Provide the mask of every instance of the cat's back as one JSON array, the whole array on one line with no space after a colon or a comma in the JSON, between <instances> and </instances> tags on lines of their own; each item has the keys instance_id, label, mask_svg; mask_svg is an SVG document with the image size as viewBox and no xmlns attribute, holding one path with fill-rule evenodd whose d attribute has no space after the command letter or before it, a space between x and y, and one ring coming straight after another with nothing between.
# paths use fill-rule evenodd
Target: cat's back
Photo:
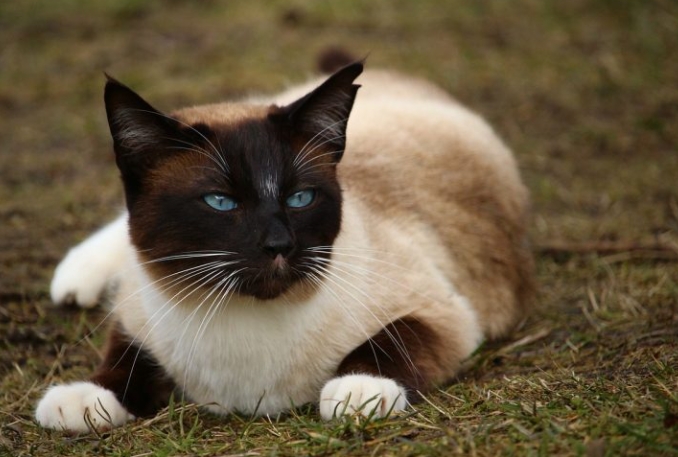
<instances>
[{"instance_id":1,"label":"cat's back","mask_svg":"<svg viewBox=\"0 0 678 457\"><path fill-rule=\"evenodd\" d=\"M347 151L341 166L343 184L359 185L373 179L370 188L378 182L391 185L380 191L382 195L395 186L394 206L407 206L413 203L410 198L405 198L409 192L434 191L427 202L432 203L436 200L450 200L442 197L462 197L467 191L475 194L493 184L486 178L493 176L504 191L514 192L524 198L526 194L520 181L512 154L483 119L462 105L441 89L429 82L387 71L367 71L357 80L362 85L349 121L347 136ZM417 206L425 202L417 201Z\"/></svg>"},{"instance_id":2,"label":"cat's back","mask_svg":"<svg viewBox=\"0 0 678 457\"><path fill-rule=\"evenodd\" d=\"M389 220L407 238L433 240L424 247L437 252L426 252L461 293L469 298L479 312L485 332L489 337L503 334L522 314L521 309L531 293L531 257L524 238L529 194L521 182L514 156L483 118L466 108L441 89L425 81L385 71L366 71L357 81L361 86L348 126L346 152L339 167L340 181L346 192L364 203L373 220Z\"/></svg>"}]
</instances>

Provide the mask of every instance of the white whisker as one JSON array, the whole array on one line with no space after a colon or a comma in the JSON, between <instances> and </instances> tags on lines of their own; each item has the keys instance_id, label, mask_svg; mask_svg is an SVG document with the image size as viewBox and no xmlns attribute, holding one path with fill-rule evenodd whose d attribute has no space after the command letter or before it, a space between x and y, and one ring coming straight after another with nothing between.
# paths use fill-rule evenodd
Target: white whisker
<instances>
[{"instance_id":1,"label":"white whisker","mask_svg":"<svg viewBox=\"0 0 678 457\"><path fill-rule=\"evenodd\" d=\"M329 260L322 258L310 258L318 263L314 266L317 273L318 269L324 273L324 278L332 282L339 287L353 299L356 303L360 305L378 322L385 333L390 339L413 373L417 373L418 371L407 350L402 338L396 328L395 330L396 336L386 326L394 320L388 314L384 306L378 302L364 290L358 287L353 283L339 276L334 270L338 271L351 278L360 281L365 279L364 273L358 274L353 274L345 269L338 268L333 262L332 268L325 266ZM370 301L368 306L354 294L349 291L349 287ZM386 322L378 317L373 311L373 308L379 310L383 315ZM341 281L340 285L337 281ZM381 351L388 355L385 351Z\"/></svg>"},{"instance_id":2,"label":"white whisker","mask_svg":"<svg viewBox=\"0 0 678 457\"><path fill-rule=\"evenodd\" d=\"M233 272L223 279L216 285L212 289L210 293L196 308L194 312L201 308L212 293L218 290L216 297L212 301L200 324L196 333L193 337L193 342L189 351L186 364L187 368L185 371L183 385L188 385L188 377L191 371L193 356L197 348L197 344L202 338L209 324L221 307L225 307L224 303L228 303L226 300L232 296L230 293L238 281L237 274L244 270L240 269ZM183 339L183 332L179 342Z\"/></svg>"},{"instance_id":3,"label":"white whisker","mask_svg":"<svg viewBox=\"0 0 678 457\"><path fill-rule=\"evenodd\" d=\"M110 317L116 313L116 310L124 305L130 300L147 290L156 286L169 278L173 278L171 282L162 286L168 287L177 282L185 280L182 276L190 272L196 273L203 269L220 263L222 267L228 266L223 262L209 262L211 263L193 266L170 274L150 282L143 287L122 298L118 298L115 304L99 322L96 326L85 335L77 344L81 344L87 338L94 334ZM195 253L181 254L183 255L169 256L137 264L141 266L148 264L166 261L190 258L195 258ZM212 253L203 255L206 257L231 254L226 252L216 251L204 251ZM130 273L128 270L122 270L123 276ZM233 261L228 264L234 264L239 261Z\"/></svg>"},{"instance_id":4,"label":"white whisker","mask_svg":"<svg viewBox=\"0 0 678 457\"><path fill-rule=\"evenodd\" d=\"M295 156L292 166L296 169L300 169L305 159L319 148L327 144L345 137L345 134L335 135L330 137L325 134L329 131L335 131L337 125L347 122L347 119L342 119L327 126L311 138L300 150Z\"/></svg>"},{"instance_id":5,"label":"white whisker","mask_svg":"<svg viewBox=\"0 0 678 457\"><path fill-rule=\"evenodd\" d=\"M163 113L149 110L135 109L132 110L158 116L176 122L182 126L187 128L194 132L205 141L214 153L213 159L220 164L220 168L222 168L226 174L229 172L229 166L220 150L201 132L191 125ZM197 146L177 138L165 138L167 139L194 147ZM206 155L209 155L206 150Z\"/></svg>"},{"instance_id":6,"label":"white whisker","mask_svg":"<svg viewBox=\"0 0 678 457\"><path fill-rule=\"evenodd\" d=\"M153 322L154 317L171 303L172 304L157 320L145 334L143 340L139 343L137 351L131 367L130 372L124 394L126 394L128 386L131 381L131 376L142 349L147 339L152 333L155 328L161 323L166 316L180 305L196 291L209 282L221 273L221 271L216 269L207 275L202 277L185 287L166 302L166 304L156 311L146 322L130 343L128 349L132 347L137 339L138 336L149 323ZM175 302L175 299L188 288L192 288L192 290Z\"/></svg>"}]
</instances>

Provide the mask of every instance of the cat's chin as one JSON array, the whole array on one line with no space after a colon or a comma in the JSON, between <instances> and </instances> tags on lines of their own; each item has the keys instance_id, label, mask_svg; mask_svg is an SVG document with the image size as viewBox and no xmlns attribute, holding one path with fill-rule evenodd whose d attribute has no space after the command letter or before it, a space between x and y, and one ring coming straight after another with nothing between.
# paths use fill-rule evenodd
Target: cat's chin
<instances>
[{"instance_id":1,"label":"cat's chin","mask_svg":"<svg viewBox=\"0 0 678 457\"><path fill-rule=\"evenodd\" d=\"M292 274L291 270L286 266L282 267L276 264L244 280L239 290L241 294L249 295L261 300L272 300L282 295L295 285L300 279L297 275Z\"/></svg>"},{"instance_id":2,"label":"cat's chin","mask_svg":"<svg viewBox=\"0 0 678 457\"><path fill-rule=\"evenodd\" d=\"M274 279L270 279L253 282L240 288L240 294L250 295L260 300L272 300L277 298L292 288L297 281L286 279Z\"/></svg>"},{"instance_id":3,"label":"cat's chin","mask_svg":"<svg viewBox=\"0 0 678 457\"><path fill-rule=\"evenodd\" d=\"M242 285L238 291L242 294L249 295L261 300L272 300L277 298L293 288L297 289L297 286L308 281L303 280L304 275L297 268L292 268L288 260L284 260L280 255L269 264L243 281Z\"/></svg>"},{"instance_id":4,"label":"cat's chin","mask_svg":"<svg viewBox=\"0 0 678 457\"><path fill-rule=\"evenodd\" d=\"M292 302L302 302L314 295L318 288L318 284L306 276L304 273L297 270L296 273L287 272L289 274L275 275L269 276L264 278L260 277L256 279L245 280L242 287L240 287L238 293L244 295L248 295L262 301L269 301L274 300L286 294L290 294L293 298Z\"/></svg>"},{"instance_id":5,"label":"cat's chin","mask_svg":"<svg viewBox=\"0 0 678 457\"><path fill-rule=\"evenodd\" d=\"M276 299L286 291L289 287L284 288L280 288L260 289L255 292L256 293L251 294L256 298L263 301L272 300Z\"/></svg>"}]
</instances>

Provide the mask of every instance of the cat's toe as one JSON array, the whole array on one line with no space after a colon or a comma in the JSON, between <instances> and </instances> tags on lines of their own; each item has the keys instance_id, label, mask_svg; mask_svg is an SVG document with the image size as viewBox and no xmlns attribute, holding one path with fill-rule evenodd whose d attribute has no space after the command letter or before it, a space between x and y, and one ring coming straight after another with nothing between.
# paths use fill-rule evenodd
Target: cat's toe
<instances>
[{"instance_id":1,"label":"cat's toe","mask_svg":"<svg viewBox=\"0 0 678 457\"><path fill-rule=\"evenodd\" d=\"M43 427L74 433L82 433L89 432L93 429L98 431L105 430L121 425L134 418L120 403L112 392L88 381L70 384L53 386L48 390L38 404L35 414L36 421Z\"/></svg>"},{"instance_id":2,"label":"cat's toe","mask_svg":"<svg viewBox=\"0 0 678 457\"><path fill-rule=\"evenodd\" d=\"M406 391L393 380L386 378L365 375L353 374L330 380L322 390L320 398L320 414L325 421L340 416L358 414L367 418L380 418L401 410L405 409L407 405Z\"/></svg>"}]
</instances>

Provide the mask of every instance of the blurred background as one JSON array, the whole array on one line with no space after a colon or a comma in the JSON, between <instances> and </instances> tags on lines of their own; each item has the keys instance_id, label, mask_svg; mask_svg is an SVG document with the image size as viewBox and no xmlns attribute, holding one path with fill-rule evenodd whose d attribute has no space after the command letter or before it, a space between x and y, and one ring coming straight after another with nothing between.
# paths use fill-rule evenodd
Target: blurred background
<instances>
[{"instance_id":1,"label":"blurred background","mask_svg":"<svg viewBox=\"0 0 678 457\"><path fill-rule=\"evenodd\" d=\"M675 264L678 224L678 3L673 0L489 0L467 1L419 0L264 1L100 0L25 0L0 2L0 316L6 353L0 357L0 375L31 363L44 374L35 357L55 358L55 344L72 338L55 324L61 318L44 311L52 269L66 249L116 214L123 203L103 108L104 71L133 87L158 109L165 110L281 89L314 74L317 55L329 47L338 46L367 59L367 66L396 69L432 80L487 118L514 151L533 197L532 235L537 251L541 289L539 323L549 336L547 347L562 348L574 330L590 329L589 316L622 339L645 329L665 336L657 345L676 351L678 276ZM596 304L587 317L580 307Z\"/></svg>"},{"instance_id":2,"label":"blurred background","mask_svg":"<svg viewBox=\"0 0 678 457\"><path fill-rule=\"evenodd\" d=\"M167 110L189 104L212 102L262 91L270 92L313 75L317 54L331 46L340 46L359 56L368 56L368 66L394 68L433 80L487 118L516 153L535 199L535 241L590 241L672 236L677 227L676 177L678 173L678 22L676 2L668 0L476 1L388 0L319 2L307 1L223 1L63 0L25 0L0 4L0 179L0 214L5 222L0 239L3 256L21 246L57 253L70 243L56 244L53 237L64 235L73 241L106 218L119 198L102 101L105 71L136 89L156 107Z\"/></svg>"}]
</instances>

